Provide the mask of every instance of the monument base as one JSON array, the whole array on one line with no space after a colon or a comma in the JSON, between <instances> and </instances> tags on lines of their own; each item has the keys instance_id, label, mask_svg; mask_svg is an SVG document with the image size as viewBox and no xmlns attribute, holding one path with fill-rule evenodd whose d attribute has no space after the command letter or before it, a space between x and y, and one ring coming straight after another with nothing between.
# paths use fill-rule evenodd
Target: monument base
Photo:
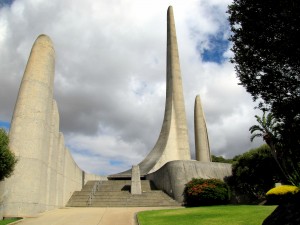
<instances>
[{"instance_id":1,"label":"monument base","mask_svg":"<svg viewBox=\"0 0 300 225\"><path fill-rule=\"evenodd\" d=\"M152 181L159 190L162 190L179 202L183 202L183 192L186 184L193 178L202 178L207 179L214 178L224 180L224 178L230 176L232 172L231 164L224 163L210 162L202 162L191 160L175 160L167 163L157 171L153 173L146 175L146 179Z\"/></svg>"}]
</instances>

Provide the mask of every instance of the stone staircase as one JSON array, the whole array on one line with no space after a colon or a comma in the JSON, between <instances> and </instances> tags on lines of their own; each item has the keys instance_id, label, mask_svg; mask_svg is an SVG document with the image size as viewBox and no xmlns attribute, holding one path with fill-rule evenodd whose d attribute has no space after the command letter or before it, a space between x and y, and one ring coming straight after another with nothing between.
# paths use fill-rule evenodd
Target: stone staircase
<instances>
[{"instance_id":1,"label":"stone staircase","mask_svg":"<svg viewBox=\"0 0 300 225\"><path fill-rule=\"evenodd\" d=\"M81 191L74 192L66 206L69 207L148 207L171 206L181 206L181 204L174 200L162 191L160 190L156 190L154 186L147 180L141 180L142 191L142 195L131 195L130 190L131 180L108 180L106 181L88 181Z\"/></svg>"}]
</instances>

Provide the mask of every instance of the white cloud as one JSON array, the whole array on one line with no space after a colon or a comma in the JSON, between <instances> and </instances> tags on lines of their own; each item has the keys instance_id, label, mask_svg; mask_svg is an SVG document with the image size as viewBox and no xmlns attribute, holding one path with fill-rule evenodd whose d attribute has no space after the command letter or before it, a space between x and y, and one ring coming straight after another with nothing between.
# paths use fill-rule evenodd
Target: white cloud
<instances>
[{"instance_id":1,"label":"white cloud","mask_svg":"<svg viewBox=\"0 0 300 225\"><path fill-rule=\"evenodd\" d=\"M201 44L200 51L209 43L209 37L219 32L228 33L229 29L226 20L226 8L230 1L217 0L211 1L198 0L188 1L151 1L125 0L101 1L15 0L12 6L0 9L0 29L1 33L0 44L0 121L9 121L11 117L21 79L32 44L39 34L44 33L50 36L54 43L56 54L55 97L60 113L61 129L65 135L67 144L71 149L75 159L82 168L92 172L103 174L119 172L142 160L153 147L158 137L163 119L165 99L166 43L166 14L168 5L173 5L177 32L186 107L192 151L194 150L193 137L193 106L195 96L200 93L206 115L211 145L213 153L231 156L248 150L251 146L248 129L255 121L252 99L241 86L237 86L238 81L235 75L233 65L227 62L220 64L201 61L200 52L196 48ZM223 54L228 57L233 53L228 51Z\"/></svg>"}]
</instances>

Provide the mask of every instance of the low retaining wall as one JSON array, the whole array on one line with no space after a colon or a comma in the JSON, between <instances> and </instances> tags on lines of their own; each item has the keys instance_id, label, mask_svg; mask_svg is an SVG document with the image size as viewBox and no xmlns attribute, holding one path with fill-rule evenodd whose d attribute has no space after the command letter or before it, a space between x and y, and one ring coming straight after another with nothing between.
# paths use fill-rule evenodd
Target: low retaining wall
<instances>
[{"instance_id":1,"label":"low retaining wall","mask_svg":"<svg viewBox=\"0 0 300 225\"><path fill-rule=\"evenodd\" d=\"M159 189L165 191L169 195L179 202L183 202L183 192L186 184L193 178L205 178L203 179L215 178L223 180L226 177L232 175L231 164L224 163L208 162L203 162L188 160L175 160L167 163L161 168L157 171L146 176L146 180L151 180L156 186Z\"/></svg>"},{"instance_id":2,"label":"low retaining wall","mask_svg":"<svg viewBox=\"0 0 300 225\"><path fill-rule=\"evenodd\" d=\"M64 207L70 198L74 191L79 191L88 180L107 180L107 177L86 173L78 167L68 149L64 147L61 153L61 158L57 161L57 165L56 169L48 165L38 168L41 164L36 161L36 163L31 163L30 160L24 159L21 158L18 162L13 176L0 183L0 220L4 217L30 217L35 216L39 213L57 208ZM38 178L43 173L45 177Z\"/></svg>"}]
</instances>

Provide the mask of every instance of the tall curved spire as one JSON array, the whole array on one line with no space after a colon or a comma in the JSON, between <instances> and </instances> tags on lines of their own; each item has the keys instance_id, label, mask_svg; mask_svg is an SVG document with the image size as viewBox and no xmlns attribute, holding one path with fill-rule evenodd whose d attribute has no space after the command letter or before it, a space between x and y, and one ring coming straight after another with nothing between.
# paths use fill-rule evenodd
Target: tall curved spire
<instances>
[{"instance_id":1,"label":"tall curved spire","mask_svg":"<svg viewBox=\"0 0 300 225\"><path fill-rule=\"evenodd\" d=\"M203 162L211 162L211 158L209 142L208 135L205 118L204 113L199 95L197 95L195 99L194 115L195 139L196 156L196 160Z\"/></svg>"},{"instance_id":2,"label":"tall curved spire","mask_svg":"<svg viewBox=\"0 0 300 225\"><path fill-rule=\"evenodd\" d=\"M159 137L154 147L143 161L139 164L141 175L142 176L157 170L169 161L178 160L191 160L188 133L187 123L184 100L179 58L175 25L172 5L169 6L167 14L167 60L166 91L166 97L164 119ZM112 177L130 176L130 170L129 170L122 173L110 176Z\"/></svg>"}]
</instances>

